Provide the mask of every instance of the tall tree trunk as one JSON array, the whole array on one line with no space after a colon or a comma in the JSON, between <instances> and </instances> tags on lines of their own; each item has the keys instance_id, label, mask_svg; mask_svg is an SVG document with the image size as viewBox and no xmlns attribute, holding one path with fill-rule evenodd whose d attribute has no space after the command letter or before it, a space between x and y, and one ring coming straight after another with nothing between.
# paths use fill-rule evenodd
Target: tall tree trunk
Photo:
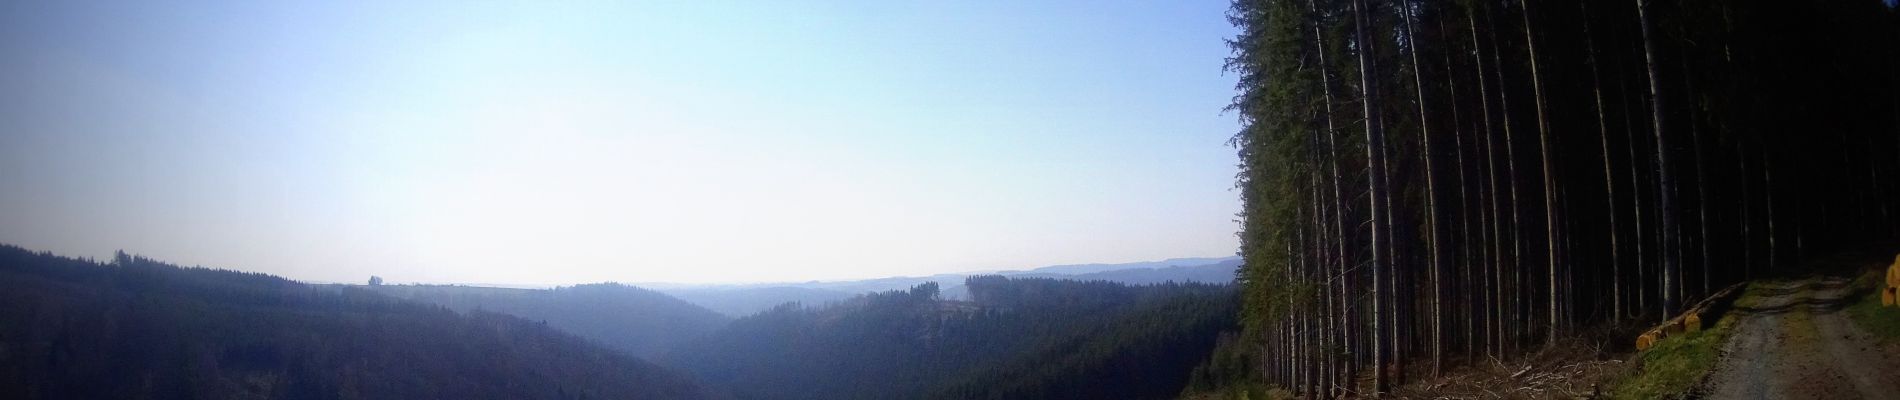
<instances>
[{"instance_id":1,"label":"tall tree trunk","mask_svg":"<svg viewBox=\"0 0 1900 400\"><path fill-rule=\"evenodd\" d=\"M1518 182L1519 175L1515 166L1514 146L1515 142L1511 121L1509 93L1508 87L1504 86L1503 63L1491 11L1486 9L1487 25L1494 27L1487 34L1492 52L1492 63L1494 76L1499 83L1499 101L1502 130L1504 135L1503 144L1506 169L1505 183L1509 193L1510 203L1511 250L1509 259L1512 265L1519 265L1522 261L1522 230L1521 213L1522 203L1519 199ZM1500 291L1509 293L1510 300L1503 302L1510 315L1505 321L1509 335L1502 338L1502 346L1506 351L1515 348L1514 342L1521 334L1521 310L1523 306L1520 295L1524 285L1519 284L1523 274L1516 268L1506 269L1500 266L1500 273L1509 272L1512 285L1500 285Z\"/></svg>"},{"instance_id":2,"label":"tall tree trunk","mask_svg":"<svg viewBox=\"0 0 1900 400\"><path fill-rule=\"evenodd\" d=\"M1556 183L1553 165L1544 91L1540 74L1534 28L1527 0L1519 0L1521 14L1523 18L1527 52L1530 63L1539 135L1544 192L1547 252L1548 310L1548 344L1553 344L1563 329L1561 311L1561 292L1559 288L1559 267Z\"/></svg>"},{"instance_id":3,"label":"tall tree trunk","mask_svg":"<svg viewBox=\"0 0 1900 400\"><path fill-rule=\"evenodd\" d=\"M1635 294L1634 310L1647 309L1647 292L1645 283L1648 267L1646 226L1644 215L1646 195L1643 190L1645 185L1639 172L1644 160L1637 155L1638 140L1635 131L1636 124L1632 118L1635 113L1629 106L1632 102L1638 103L1642 101L1640 95L1632 95L1627 83L1630 75L1623 67L1625 63L1618 63L1618 80L1619 94L1624 98L1622 102L1623 128L1626 141L1626 153L1629 165L1628 171L1632 190L1632 209L1634 213L1634 235L1636 267L1636 280L1632 290ZM1639 311L1635 315L1643 314ZM1626 38L1620 35L1620 39Z\"/></svg>"},{"instance_id":4,"label":"tall tree trunk","mask_svg":"<svg viewBox=\"0 0 1900 400\"><path fill-rule=\"evenodd\" d=\"M1384 349L1387 335L1384 325L1386 310L1382 303L1384 271L1389 260L1384 236L1389 227L1389 216L1384 206L1386 183L1386 166L1384 162L1384 143L1383 130L1378 116L1376 80L1372 66L1372 48L1366 26L1370 19L1363 0L1353 0L1352 5L1355 16L1355 39L1358 44L1358 59L1361 82L1361 101L1365 118L1366 149L1369 165L1369 189L1371 213L1371 273L1374 287L1372 291L1373 335L1371 353L1374 372L1374 397L1386 392L1390 384L1387 378Z\"/></svg>"},{"instance_id":5,"label":"tall tree trunk","mask_svg":"<svg viewBox=\"0 0 1900 400\"><path fill-rule=\"evenodd\" d=\"M1424 80L1418 55L1419 47L1412 23L1411 0L1402 3L1406 8L1402 11L1406 36L1411 47L1410 55L1413 66L1416 100L1419 116L1419 137L1427 190L1426 203L1429 235L1430 279L1433 283L1433 292L1430 307L1432 316L1431 349L1433 372L1436 376L1442 361L1442 328L1440 324L1443 317L1440 299L1444 292L1442 276L1442 240L1439 221L1438 195L1436 188L1429 118L1424 90Z\"/></svg>"},{"instance_id":6,"label":"tall tree trunk","mask_svg":"<svg viewBox=\"0 0 1900 400\"><path fill-rule=\"evenodd\" d=\"M1700 248L1701 296L1706 296L1710 294L1714 263L1709 248L1709 234L1707 182L1706 166L1703 153L1699 122L1700 112L1700 104L1692 98L1689 110L1690 129L1697 184L1698 227L1700 231L1696 241ZM1685 89L1692 96L1699 96L1695 90L1694 79L1685 60L1684 64Z\"/></svg>"},{"instance_id":7,"label":"tall tree trunk","mask_svg":"<svg viewBox=\"0 0 1900 400\"><path fill-rule=\"evenodd\" d=\"M1771 155L1767 150L1769 146L1764 136L1762 143L1758 144L1758 149L1761 153L1762 170L1764 182L1764 194L1766 201L1766 235L1769 258L1767 268L1771 271L1779 270L1778 261L1778 251L1775 210L1775 200L1776 196L1773 177L1773 167Z\"/></svg>"},{"instance_id":8,"label":"tall tree trunk","mask_svg":"<svg viewBox=\"0 0 1900 400\"><path fill-rule=\"evenodd\" d=\"M1451 48L1454 44L1445 24L1445 17L1437 20L1441 40L1447 48L1440 53L1443 59L1445 82L1449 99L1447 103L1451 113L1455 154L1454 163L1458 172L1458 212L1460 227L1461 247L1458 254L1459 280L1465 289L1461 298L1467 303L1462 307L1464 316L1464 332L1466 336L1466 344L1462 350L1468 355L1475 351L1476 346L1473 341L1476 335L1472 334L1475 328L1471 310L1476 306L1470 301L1472 249L1475 243L1472 238L1470 197L1463 136L1464 127L1458 103L1459 98L1453 65ZM1434 377L1441 373L1438 361L1434 362Z\"/></svg>"},{"instance_id":9,"label":"tall tree trunk","mask_svg":"<svg viewBox=\"0 0 1900 400\"><path fill-rule=\"evenodd\" d=\"M1337 280L1340 315L1338 325L1341 329L1342 350L1346 351L1349 362L1343 363L1345 371L1338 371L1336 376L1351 377L1356 373L1350 361L1354 341L1349 324L1354 321L1351 317L1349 296L1352 292L1349 277L1351 273L1346 237L1345 214L1349 207L1342 188L1343 177L1339 163L1340 155L1338 151L1337 129L1335 123L1334 99L1330 77L1330 64L1327 57L1326 34L1322 26L1324 20L1313 0L1307 0L1312 12L1314 38L1318 47L1316 51L1324 101L1327 156L1334 211L1332 215L1335 265L1338 269L1338 275L1328 279L1328 283ZM1328 386L1329 391L1334 387Z\"/></svg>"},{"instance_id":10,"label":"tall tree trunk","mask_svg":"<svg viewBox=\"0 0 1900 400\"><path fill-rule=\"evenodd\" d=\"M1736 158L1738 164L1740 187L1740 206L1743 256L1742 262L1743 280L1752 280L1754 259L1753 250L1755 246L1752 231L1753 222L1750 183L1753 177L1748 171L1748 165L1744 148L1744 141L1737 138L1735 142Z\"/></svg>"},{"instance_id":11,"label":"tall tree trunk","mask_svg":"<svg viewBox=\"0 0 1900 400\"><path fill-rule=\"evenodd\" d=\"M1490 236L1488 241L1491 245L1488 280L1485 293L1487 300L1486 336L1491 345L1487 348L1494 357L1503 353L1503 302L1502 283L1504 260L1502 245L1503 228L1501 224L1503 214L1499 196L1499 181L1492 115L1483 54L1475 8L1467 8L1467 16L1471 29L1474 61L1477 74L1486 150L1486 159L1489 190L1485 191L1490 203ZM1473 2L1467 5L1478 4Z\"/></svg>"},{"instance_id":12,"label":"tall tree trunk","mask_svg":"<svg viewBox=\"0 0 1900 400\"><path fill-rule=\"evenodd\" d=\"M1663 266L1663 320L1667 320L1677 309L1678 300L1668 288L1673 286L1678 273L1679 261L1668 255L1673 247L1676 229L1675 212L1671 171L1668 154L1669 147L1665 127L1665 98L1660 86L1660 77L1653 35L1650 26L1648 4L1645 0L1635 0L1642 34L1642 40L1646 64L1651 102L1652 123L1656 145L1655 156L1657 168L1660 204L1659 209L1664 257Z\"/></svg>"},{"instance_id":13,"label":"tall tree trunk","mask_svg":"<svg viewBox=\"0 0 1900 400\"><path fill-rule=\"evenodd\" d=\"M1622 300L1620 257L1621 253L1620 247L1616 190L1608 130L1606 122L1604 101L1601 88L1601 77L1590 23L1591 17L1588 12L1587 1L1578 1L1582 24L1586 55L1586 63L1591 71L1593 97L1601 147L1608 211L1609 235L1611 251L1609 255L1612 273L1609 278L1611 288L1612 316L1613 320L1622 318L1623 305Z\"/></svg>"}]
</instances>

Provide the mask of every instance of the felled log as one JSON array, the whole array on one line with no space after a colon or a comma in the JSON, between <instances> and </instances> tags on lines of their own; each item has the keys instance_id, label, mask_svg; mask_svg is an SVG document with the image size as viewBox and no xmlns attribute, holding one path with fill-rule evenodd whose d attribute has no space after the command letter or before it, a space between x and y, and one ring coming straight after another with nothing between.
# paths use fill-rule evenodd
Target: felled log
<instances>
[{"instance_id":1,"label":"felled log","mask_svg":"<svg viewBox=\"0 0 1900 400\"><path fill-rule=\"evenodd\" d=\"M1669 320L1658 326L1646 331L1637 337L1635 343L1636 347L1639 351L1648 349L1664 338L1688 332L1694 332L1699 331L1703 328L1704 314L1710 311L1716 302L1738 293L1740 288L1744 287L1746 283L1739 283L1725 288L1706 298L1676 317Z\"/></svg>"}]
</instances>

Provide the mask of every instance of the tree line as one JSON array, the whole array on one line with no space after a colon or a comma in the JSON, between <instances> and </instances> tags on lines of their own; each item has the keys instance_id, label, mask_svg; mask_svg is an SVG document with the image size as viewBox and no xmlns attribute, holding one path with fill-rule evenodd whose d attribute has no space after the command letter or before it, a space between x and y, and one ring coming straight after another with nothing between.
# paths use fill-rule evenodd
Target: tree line
<instances>
[{"instance_id":1,"label":"tree line","mask_svg":"<svg viewBox=\"0 0 1900 400\"><path fill-rule=\"evenodd\" d=\"M1657 324L1726 284L1798 269L1806 256L1900 235L1900 94L1900 15L1878 0L1758 2L1712 0L1575 2L1516 0L1236 0L1228 17L1238 29L1226 67L1239 76L1231 108L1243 125L1232 141L1241 159L1237 185L1243 198L1243 336L1256 379L1299 392L1375 395L1416 376L1489 357L1506 358L1597 326Z\"/></svg>"}]
</instances>

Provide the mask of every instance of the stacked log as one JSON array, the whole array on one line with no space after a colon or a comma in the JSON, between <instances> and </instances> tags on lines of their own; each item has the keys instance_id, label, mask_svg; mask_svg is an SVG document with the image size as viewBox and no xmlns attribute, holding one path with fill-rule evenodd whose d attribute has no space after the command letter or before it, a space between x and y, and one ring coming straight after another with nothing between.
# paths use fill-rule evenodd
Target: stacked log
<instances>
[{"instance_id":1,"label":"stacked log","mask_svg":"<svg viewBox=\"0 0 1900 400\"><path fill-rule=\"evenodd\" d=\"M1885 278L1885 284L1882 290L1882 304L1885 306L1900 306L1900 256L1896 256L1895 262L1887 269Z\"/></svg>"},{"instance_id":2,"label":"stacked log","mask_svg":"<svg viewBox=\"0 0 1900 400\"><path fill-rule=\"evenodd\" d=\"M1639 335L1635 344L1638 351L1648 349L1664 338L1690 332L1696 332L1702 329L1706 314L1710 313L1718 302L1723 301L1740 292L1740 288L1744 287L1746 283L1739 283L1723 289L1705 299L1680 315Z\"/></svg>"}]
</instances>

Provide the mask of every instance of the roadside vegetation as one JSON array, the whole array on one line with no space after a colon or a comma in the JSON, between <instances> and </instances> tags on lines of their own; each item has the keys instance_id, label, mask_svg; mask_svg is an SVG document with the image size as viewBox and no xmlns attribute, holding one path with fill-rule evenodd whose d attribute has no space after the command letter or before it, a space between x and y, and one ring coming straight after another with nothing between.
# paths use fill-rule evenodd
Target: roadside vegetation
<instances>
[{"instance_id":1,"label":"roadside vegetation","mask_svg":"<svg viewBox=\"0 0 1900 400\"><path fill-rule=\"evenodd\" d=\"M1848 315L1858 326L1880 338L1883 344L1900 345L1900 309L1882 305L1879 290L1883 284L1882 279L1884 270L1876 269L1865 273L1853 282L1853 288L1859 299L1846 309Z\"/></svg>"},{"instance_id":2,"label":"roadside vegetation","mask_svg":"<svg viewBox=\"0 0 1900 400\"><path fill-rule=\"evenodd\" d=\"M1683 397L1698 385L1720 359L1722 347L1738 321L1733 314L1724 314L1711 328L1665 338L1651 349L1637 353L1632 359L1633 364L1622 374L1609 381L1607 393L1612 399L1650 399ZM1735 304L1748 304L1759 301L1761 285L1752 284Z\"/></svg>"}]
</instances>

